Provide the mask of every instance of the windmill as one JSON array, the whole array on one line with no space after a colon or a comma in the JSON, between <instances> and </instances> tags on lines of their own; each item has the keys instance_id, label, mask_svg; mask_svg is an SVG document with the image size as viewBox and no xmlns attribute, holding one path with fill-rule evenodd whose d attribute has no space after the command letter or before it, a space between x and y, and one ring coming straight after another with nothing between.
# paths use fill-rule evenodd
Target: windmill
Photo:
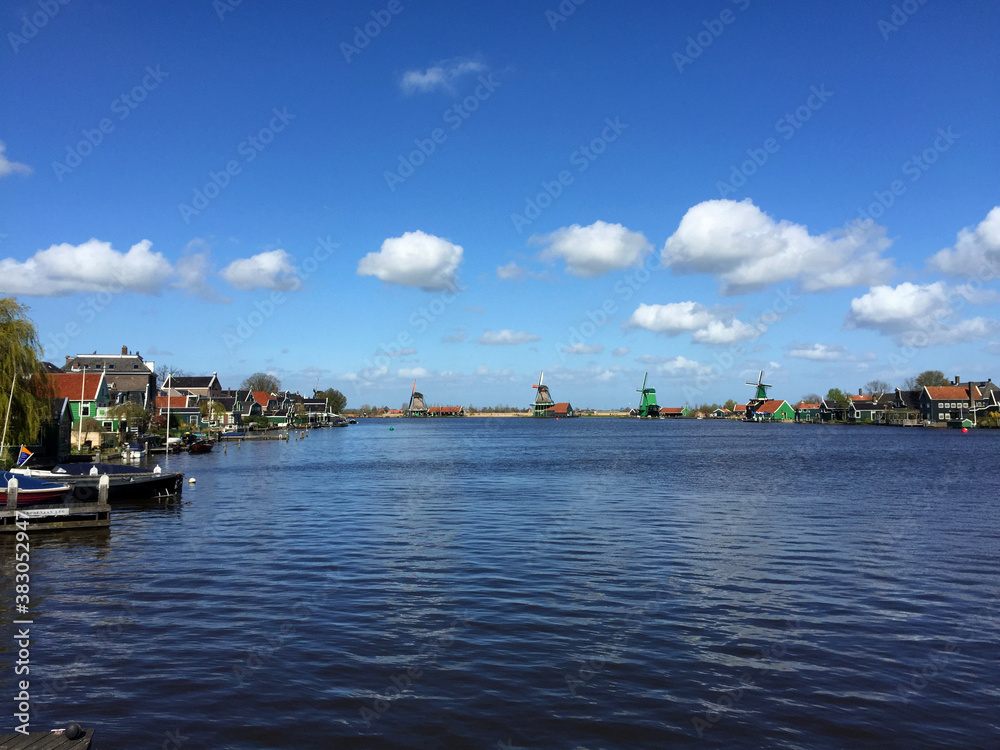
<instances>
[{"instance_id":1,"label":"windmill","mask_svg":"<svg viewBox=\"0 0 1000 750\"><path fill-rule=\"evenodd\" d=\"M642 393L638 413L638 417L645 417L656 418L659 414L659 407L656 402L655 388L646 388L647 371L644 376L641 388L636 391Z\"/></svg>"},{"instance_id":2,"label":"windmill","mask_svg":"<svg viewBox=\"0 0 1000 750\"><path fill-rule=\"evenodd\" d=\"M763 371L760 371L758 381L754 382L748 380L747 385L755 386L756 389L754 398L748 401L744 419L748 421L752 421L756 412L767 400L767 390L771 385L763 383Z\"/></svg>"},{"instance_id":3,"label":"windmill","mask_svg":"<svg viewBox=\"0 0 1000 750\"><path fill-rule=\"evenodd\" d=\"M533 407L533 416L538 417L543 417L548 416L548 411L554 404L549 391L548 387L542 384L544 372L541 370L538 383L532 386L537 392Z\"/></svg>"},{"instance_id":4,"label":"windmill","mask_svg":"<svg viewBox=\"0 0 1000 750\"><path fill-rule=\"evenodd\" d=\"M407 416L427 416L427 408L425 404L423 394L415 391L416 381L414 381L409 404L407 410Z\"/></svg>"}]
</instances>

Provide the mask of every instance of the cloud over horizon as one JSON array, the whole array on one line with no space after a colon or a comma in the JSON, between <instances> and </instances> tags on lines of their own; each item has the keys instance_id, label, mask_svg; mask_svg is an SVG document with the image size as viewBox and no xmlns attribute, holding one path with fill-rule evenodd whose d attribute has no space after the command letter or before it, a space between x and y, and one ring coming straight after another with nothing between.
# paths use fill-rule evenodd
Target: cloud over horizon
<instances>
[{"instance_id":1,"label":"cloud over horizon","mask_svg":"<svg viewBox=\"0 0 1000 750\"><path fill-rule=\"evenodd\" d=\"M987 217L974 228L963 228L959 232L954 246L941 250L929 259L928 266L932 269L948 275L975 277L984 280L996 279L1000 274L1000 206L996 206L988 212Z\"/></svg>"},{"instance_id":2,"label":"cloud over horizon","mask_svg":"<svg viewBox=\"0 0 1000 750\"><path fill-rule=\"evenodd\" d=\"M640 265L653 250L653 246L642 233L629 230L621 224L610 224L603 221L598 221L588 226L573 225L561 228L549 234L532 236L528 242L544 246L539 257L546 261L563 260L569 273L575 276L589 278Z\"/></svg>"},{"instance_id":3,"label":"cloud over horizon","mask_svg":"<svg viewBox=\"0 0 1000 750\"><path fill-rule=\"evenodd\" d=\"M33 173L33 168L26 164L12 161L6 156L6 144L0 140L0 178L15 174L26 176Z\"/></svg>"},{"instance_id":4,"label":"cloud over horizon","mask_svg":"<svg viewBox=\"0 0 1000 750\"><path fill-rule=\"evenodd\" d=\"M689 331L693 342L707 344L726 344L756 339L763 333L757 327L739 320L725 309L719 308L711 309L699 303L690 301L662 304L649 304L641 303L629 318L628 325L653 332L674 336Z\"/></svg>"},{"instance_id":5,"label":"cloud over horizon","mask_svg":"<svg viewBox=\"0 0 1000 750\"><path fill-rule=\"evenodd\" d=\"M220 276L231 285L241 290L266 289L277 291L287 291L298 288L301 282L296 274L293 262L294 258L282 248L256 254L248 258L233 261L220 271Z\"/></svg>"},{"instance_id":6,"label":"cloud over horizon","mask_svg":"<svg viewBox=\"0 0 1000 750\"><path fill-rule=\"evenodd\" d=\"M456 271L463 258L463 248L444 239L419 230L405 233L400 237L386 239L382 244L380 251L366 254L358 263L357 272L359 276L374 276L385 283L414 287L427 291L440 291L456 289L457 285Z\"/></svg>"},{"instance_id":7,"label":"cloud over horizon","mask_svg":"<svg viewBox=\"0 0 1000 750\"><path fill-rule=\"evenodd\" d=\"M538 335L525 332L517 332L511 329L503 329L499 331L486 331L478 338L478 343L486 345L514 345L531 342L538 341L542 338Z\"/></svg>"},{"instance_id":8,"label":"cloud over horizon","mask_svg":"<svg viewBox=\"0 0 1000 750\"><path fill-rule=\"evenodd\" d=\"M663 264L679 274L705 273L718 277L722 283L721 294L728 295L754 291L775 283L794 280L804 291L813 292L885 282L893 271L893 261L881 255L891 244L885 229L871 221L855 222L837 230L812 236L805 226L785 221L775 222L748 198L739 202L731 200L710 200L697 204L686 212L674 234L665 242Z\"/></svg>"},{"instance_id":9,"label":"cloud over horizon","mask_svg":"<svg viewBox=\"0 0 1000 750\"><path fill-rule=\"evenodd\" d=\"M38 251L23 263L11 258L0 259L0 292L28 296L62 296L80 292L133 292L157 295L169 281L174 269L162 254L151 251L152 241L143 239L124 253L113 249L110 243L93 238L79 245L63 243Z\"/></svg>"},{"instance_id":10,"label":"cloud over horizon","mask_svg":"<svg viewBox=\"0 0 1000 750\"><path fill-rule=\"evenodd\" d=\"M423 70L409 70L403 74L400 85L404 94L409 95L439 91L454 93L458 82L464 77L486 71L488 66L474 60L457 57L441 61Z\"/></svg>"}]
</instances>

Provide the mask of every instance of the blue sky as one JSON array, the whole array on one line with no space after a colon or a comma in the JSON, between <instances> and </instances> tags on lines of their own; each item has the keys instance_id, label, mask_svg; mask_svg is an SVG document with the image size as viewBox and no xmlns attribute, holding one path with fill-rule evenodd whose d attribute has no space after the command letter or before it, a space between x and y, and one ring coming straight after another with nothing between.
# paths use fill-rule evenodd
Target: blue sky
<instances>
[{"instance_id":1,"label":"blue sky","mask_svg":"<svg viewBox=\"0 0 1000 750\"><path fill-rule=\"evenodd\" d=\"M598 408L635 405L643 371L665 405L745 399L758 369L782 399L883 380L895 385L927 368L978 380L1000 375L1000 140L997 136L1000 6L944 0L810 4L729 0L674 4L583 2L468 4L421 2L266 3L256 0L163 4L38 0L4 5L0 118L0 292L28 304L50 361L81 352L130 350L194 374L217 372L227 388L255 370L273 371L292 390L337 387L352 405L403 403L415 379L430 404L529 404L541 369L555 399Z\"/></svg>"}]
</instances>

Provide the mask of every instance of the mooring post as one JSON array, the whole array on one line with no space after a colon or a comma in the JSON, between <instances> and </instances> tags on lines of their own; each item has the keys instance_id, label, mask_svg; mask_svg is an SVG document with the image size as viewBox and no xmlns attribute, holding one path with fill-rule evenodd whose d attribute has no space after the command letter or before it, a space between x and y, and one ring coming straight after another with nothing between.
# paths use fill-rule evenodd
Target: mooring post
<instances>
[{"instance_id":1,"label":"mooring post","mask_svg":"<svg viewBox=\"0 0 1000 750\"><path fill-rule=\"evenodd\" d=\"M7 509L14 510L17 506L18 482L17 477L11 477L8 482L7 487Z\"/></svg>"},{"instance_id":2,"label":"mooring post","mask_svg":"<svg viewBox=\"0 0 1000 750\"><path fill-rule=\"evenodd\" d=\"M108 505L109 492L110 486L110 480L109 475L105 474L100 477L98 485L98 504L104 506Z\"/></svg>"}]
</instances>

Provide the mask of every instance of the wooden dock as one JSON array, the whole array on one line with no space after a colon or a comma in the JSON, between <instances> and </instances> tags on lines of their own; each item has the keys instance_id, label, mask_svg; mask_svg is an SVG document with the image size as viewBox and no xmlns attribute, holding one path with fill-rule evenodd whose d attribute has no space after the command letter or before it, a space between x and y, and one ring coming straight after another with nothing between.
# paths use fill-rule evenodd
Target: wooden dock
<instances>
[{"instance_id":1,"label":"wooden dock","mask_svg":"<svg viewBox=\"0 0 1000 750\"><path fill-rule=\"evenodd\" d=\"M32 732L28 734L13 733L0 735L0 750L89 750L93 739L94 729L84 730L81 736L71 739L64 730L54 730L50 732Z\"/></svg>"},{"instance_id":2,"label":"wooden dock","mask_svg":"<svg viewBox=\"0 0 1000 750\"><path fill-rule=\"evenodd\" d=\"M44 505L37 507L32 505L18 506L16 479L11 479L8 485L7 503L0 512L0 533L14 533L20 530L16 523L27 521L31 532L42 531L109 527L111 508L108 501L110 485L110 479L105 475L100 478L98 489L98 501L94 503L81 503L67 502L61 505Z\"/></svg>"}]
</instances>

